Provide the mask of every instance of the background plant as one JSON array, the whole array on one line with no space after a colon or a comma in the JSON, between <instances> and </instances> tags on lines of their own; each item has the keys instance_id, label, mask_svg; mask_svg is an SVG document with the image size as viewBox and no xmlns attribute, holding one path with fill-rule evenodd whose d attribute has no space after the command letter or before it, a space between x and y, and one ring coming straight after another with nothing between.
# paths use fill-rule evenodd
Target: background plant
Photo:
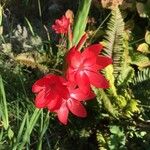
<instances>
[{"instance_id":1,"label":"background plant","mask_svg":"<svg viewBox=\"0 0 150 150\"><path fill-rule=\"evenodd\" d=\"M148 150L150 147L149 119L150 117L149 113L150 105L149 100L150 94L149 89L150 85L149 54L150 47L149 30L149 0L142 2L135 1L131 2L124 1L123 4L115 9L111 7L102 8L97 2L96 7L94 2L85 3L85 0L76 3L65 2L56 2L55 9L57 12L55 16L46 16L48 2L43 1L25 0L20 1L19 5L17 0L12 1L2 0L0 7L0 74L1 72L0 84L0 149L73 149L72 144L77 145L79 149L133 149ZM70 117L70 124L67 126L60 125L53 114L49 113L45 110L42 111L36 110L33 101L33 96L31 92L31 85L42 75L49 72L57 74L61 74L62 66L65 54L67 50L65 37L60 37L54 34L50 27L54 20L63 14L67 8L72 8L75 14L74 27L74 44L78 41L86 29L88 33L90 44L97 42L101 42L105 47L103 54L113 58L113 65L106 68L103 72L110 82L111 87L106 91L95 89L94 90L97 95L97 100L89 101L86 105L88 112L88 117L84 119ZM52 5L48 5L53 14ZM78 13L76 8L80 5ZM26 7L23 12L21 7ZM95 18L92 23L91 18ZM21 15L17 14L19 10ZM36 13L30 16L32 12ZM80 29L80 33L76 31ZM85 45L89 45L88 41ZM20 6L17 9L15 6ZM111 8L111 10L105 8ZM80 23L84 20L84 23Z\"/></svg>"}]
</instances>

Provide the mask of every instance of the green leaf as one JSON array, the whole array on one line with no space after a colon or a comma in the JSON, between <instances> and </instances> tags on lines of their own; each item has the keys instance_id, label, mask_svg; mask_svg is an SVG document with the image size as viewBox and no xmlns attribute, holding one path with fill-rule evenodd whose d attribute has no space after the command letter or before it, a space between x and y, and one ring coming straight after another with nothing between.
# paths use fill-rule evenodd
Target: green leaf
<instances>
[{"instance_id":1,"label":"green leaf","mask_svg":"<svg viewBox=\"0 0 150 150\"><path fill-rule=\"evenodd\" d=\"M22 141L18 148L18 150L19 150L23 149L24 145L29 141L30 137L31 134L33 129L36 124L36 123L39 118L41 111L42 110L36 109L35 110L30 119L28 123L28 119L27 117L27 122L28 124L24 134L22 137Z\"/></svg>"},{"instance_id":2,"label":"green leaf","mask_svg":"<svg viewBox=\"0 0 150 150\"><path fill-rule=\"evenodd\" d=\"M150 44L150 31L147 30L145 36L145 40L147 44ZM150 50L149 49L149 51L150 51Z\"/></svg>"},{"instance_id":3,"label":"green leaf","mask_svg":"<svg viewBox=\"0 0 150 150\"><path fill-rule=\"evenodd\" d=\"M120 128L117 126L110 126L110 132L114 134L118 134L120 132Z\"/></svg>"},{"instance_id":4,"label":"green leaf","mask_svg":"<svg viewBox=\"0 0 150 150\"><path fill-rule=\"evenodd\" d=\"M2 119L2 123L6 131L8 129L9 125L8 111L6 97L3 83L2 78L0 75L0 115L2 116L0 116Z\"/></svg>"},{"instance_id":5,"label":"green leaf","mask_svg":"<svg viewBox=\"0 0 150 150\"><path fill-rule=\"evenodd\" d=\"M148 56L145 55L137 52L130 52L131 61L131 65L132 64L136 65L141 68L150 66L150 61L148 57Z\"/></svg>"},{"instance_id":6,"label":"green leaf","mask_svg":"<svg viewBox=\"0 0 150 150\"><path fill-rule=\"evenodd\" d=\"M126 150L126 145L125 147L126 141L126 137L123 129L120 129L120 127L115 125L110 125L112 126L109 126L111 134L108 141L109 150L117 150L115 149L120 150Z\"/></svg>"},{"instance_id":7,"label":"green leaf","mask_svg":"<svg viewBox=\"0 0 150 150\"><path fill-rule=\"evenodd\" d=\"M119 77L118 84L119 87L124 87L122 86L126 87L124 86L128 85L128 83L132 81L132 79L134 76L134 69L131 67L127 65L123 66L125 67L122 67L121 73Z\"/></svg>"},{"instance_id":8,"label":"green leaf","mask_svg":"<svg viewBox=\"0 0 150 150\"><path fill-rule=\"evenodd\" d=\"M112 58L113 59L113 63L114 73L115 77L117 77L120 71L122 63L123 51L123 39L124 27L124 23L122 15L119 9L119 8L114 9L116 10L112 10L112 15L108 23L107 28L106 34L104 42L105 43L104 48L105 55L106 55Z\"/></svg>"},{"instance_id":9,"label":"green leaf","mask_svg":"<svg viewBox=\"0 0 150 150\"><path fill-rule=\"evenodd\" d=\"M39 132L39 140L37 148L38 146L38 150L41 150L42 148L42 144L43 140L42 140L46 131L47 131L49 123L50 117L49 112L48 111L46 117L45 115L45 120L42 119L44 119L43 112L42 110L41 117L41 127L39 128L41 128Z\"/></svg>"},{"instance_id":10,"label":"green leaf","mask_svg":"<svg viewBox=\"0 0 150 150\"><path fill-rule=\"evenodd\" d=\"M107 95L104 91L103 89L99 89L93 88L93 90L96 95L96 97L99 103L101 104L101 101L106 111L115 118L117 118L118 114L117 110L115 109L111 102L111 101Z\"/></svg>"},{"instance_id":11,"label":"green leaf","mask_svg":"<svg viewBox=\"0 0 150 150\"><path fill-rule=\"evenodd\" d=\"M35 36L35 34L32 26L29 20L25 17L25 19L29 28L32 35Z\"/></svg>"},{"instance_id":12,"label":"green leaf","mask_svg":"<svg viewBox=\"0 0 150 150\"><path fill-rule=\"evenodd\" d=\"M0 27L2 25L2 21L3 13L3 8L1 4L0 5Z\"/></svg>"},{"instance_id":13,"label":"green leaf","mask_svg":"<svg viewBox=\"0 0 150 150\"><path fill-rule=\"evenodd\" d=\"M107 149L107 144L104 136L101 132L97 131L96 136L97 141L98 145L98 150L107 150L106 147Z\"/></svg>"},{"instance_id":14,"label":"green leaf","mask_svg":"<svg viewBox=\"0 0 150 150\"><path fill-rule=\"evenodd\" d=\"M24 117L20 126L20 128L18 132L17 138L17 142L19 142L21 138L21 137L23 134L24 129L26 128L25 125L26 121L29 116L28 115L28 110L25 115L24 116Z\"/></svg>"},{"instance_id":15,"label":"green leaf","mask_svg":"<svg viewBox=\"0 0 150 150\"><path fill-rule=\"evenodd\" d=\"M8 131L8 135L9 139L12 139L14 135L14 133L9 127Z\"/></svg>"},{"instance_id":16,"label":"green leaf","mask_svg":"<svg viewBox=\"0 0 150 150\"><path fill-rule=\"evenodd\" d=\"M74 26L73 31L73 45L76 45L79 41L83 34L84 34L87 23L89 10L90 10L91 2L93 0L81 0L79 3L78 11L76 17Z\"/></svg>"},{"instance_id":17,"label":"green leaf","mask_svg":"<svg viewBox=\"0 0 150 150\"><path fill-rule=\"evenodd\" d=\"M110 87L109 90L110 91L112 95L117 97L117 90L115 86L115 79L113 74L114 72L113 65L111 65L107 66L104 70L105 77L106 77L109 82Z\"/></svg>"},{"instance_id":18,"label":"green leaf","mask_svg":"<svg viewBox=\"0 0 150 150\"><path fill-rule=\"evenodd\" d=\"M146 106L147 108L150 104L150 89L149 91L150 83L150 68L145 68L145 69L138 71L136 76L134 78L132 82L132 84L130 88L131 88L135 98L139 100L140 100L140 102L141 104Z\"/></svg>"},{"instance_id":19,"label":"green leaf","mask_svg":"<svg viewBox=\"0 0 150 150\"><path fill-rule=\"evenodd\" d=\"M143 53L150 53L150 48L148 44L147 43L143 43L139 45L137 49L139 51Z\"/></svg>"},{"instance_id":20,"label":"green leaf","mask_svg":"<svg viewBox=\"0 0 150 150\"><path fill-rule=\"evenodd\" d=\"M136 113L140 112L140 109L138 107L138 103L136 99L130 99L128 102L127 106L125 107L127 108L125 112L127 117L131 117L133 114L133 113L137 112Z\"/></svg>"}]
</instances>

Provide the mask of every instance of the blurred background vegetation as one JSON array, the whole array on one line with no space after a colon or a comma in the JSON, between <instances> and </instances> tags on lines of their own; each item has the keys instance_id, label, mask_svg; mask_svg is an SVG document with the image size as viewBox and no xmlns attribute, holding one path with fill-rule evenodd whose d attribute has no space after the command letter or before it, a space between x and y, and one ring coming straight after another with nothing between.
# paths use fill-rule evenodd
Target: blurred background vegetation
<instances>
[{"instance_id":1,"label":"blurred background vegetation","mask_svg":"<svg viewBox=\"0 0 150 150\"><path fill-rule=\"evenodd\" d=\"M55 114L50 113L45 110L36 110L34 104L34 96L31 92L32 85L38 78L47 73L62 74L62 67L65 53L67 50L66 44L67 40L63 37L58 36L52 31L51 26L57 18L61 17L68 9L72 10L76 17L79 4L80 6L84 0L1 0L0 3L0 98L0 150L4 150L8 149L13 150L33 149L42 150L84 150L82 149L91 150L150 150L150 64L150 0L93 0L90 9L86 30L89 36L88 43L94 43L101 42L105 47L104 54L112 57L114 63L103 72L111 82L111 88L106 91L94 90L97 94L97 99L88 102L86 106L88 113L88 117L84 119L70 117L68 126L61 125L56 118ZM113 9L119 5L119 9Z\"/></svg>"}]
</instances>

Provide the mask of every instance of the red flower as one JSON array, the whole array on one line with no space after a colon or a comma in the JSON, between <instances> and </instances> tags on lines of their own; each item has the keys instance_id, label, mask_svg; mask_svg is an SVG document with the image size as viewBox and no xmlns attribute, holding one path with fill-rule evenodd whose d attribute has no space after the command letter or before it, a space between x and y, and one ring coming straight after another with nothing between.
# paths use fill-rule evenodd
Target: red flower
<instances>
[{"instance_id":1,"label":"red flower","mask_svg":"<svg viewBox=\"0 0 150 150\"><path fill-rule=\"evenodd\" d=\"M79 117L86 117L87 113L84 107L81 103L83 101L88 100L96 96L92 93L88 94L83 94L81 90L78 88L79 89L74 89L71 85L70 87L70 83L68 82L62 77L50 74L43 77L43 78L38 80L34 83L32 87L32 91L35 93L37 93L35 101L35 106L38 108L48 108L48 110L52 112L56 112L61 123L65 124L66 125L67 123L69 111L70 111L75 115Z\"/></svg>"},{"instance_id":2,"label":"red flower","mask_svg":"<svg viewBox=\"0 0 150 150\"><path fill-rule=\"evenodd\" d=\"M98 44L95 44L88 47L83 50L83 52L78 51L77 46L78 47L83 44L82 43L80 40L80 45L79 44L75 47L72 48L69 52L67 56L68 69L66 75L67 75L67 79L78 86L84 93L88 93L90 90L90 85L92 85L98 88L107 88L109 87L109 83L108 82L103 75L99 73L99 69L100 70L104 68L108 65L112 63L112 61L110 58L100 55L99 54L99 53L102 49L102 45Z\"/></svg>"},{"instance_id":3,"label":"red flower","mask_svg":"<svg viewBox=\"0 0 150 150\"><path fill-rule=\"evenodd\" d=\"M65 85L63 84L66 82L64 78L62 77L50 74L47 75L40 79L35 82L32 87L32 91L35 93L37 93L35 100L35 106L38 108L44 108L48 107L49 111L50 109L51 111L60 107L62 100L62 98L66 98L67 93L68 91Z\"/></svg>"},{"instance_id":4,"label":"red flower","mask_svg":"<svg viewBox=\"0 0 150 150\"><path fill-rule=\"evenodd\" d=\"M62 18L58 19L55 20L55 24L53 26L52 24L52 29L56 31L55 32L59 34L59 33L64 34L62 33L67 33L70 25L70 19L65 16L62 16Z\"/></svg>"},{"instance_id":5,"label":"red flower","mask_svg":"<svg viewBox=\"0 0 150 150\"><path fill-rule=\"evenodd\" d=\"M62 101L60 108L55 111L57 113L59 121L64 124L66 125L68 121L69 110L72 114L73 114L77 116L78 117L86 117L87 115L86 109L84 107L81 102L87 100L91 99L92 98L96 96L92 93L88 94L90 95L84 94L83 94L81 90L79 88L77 89L72 89L68 88L68 97Z\"/></svg>"}]
</instances>

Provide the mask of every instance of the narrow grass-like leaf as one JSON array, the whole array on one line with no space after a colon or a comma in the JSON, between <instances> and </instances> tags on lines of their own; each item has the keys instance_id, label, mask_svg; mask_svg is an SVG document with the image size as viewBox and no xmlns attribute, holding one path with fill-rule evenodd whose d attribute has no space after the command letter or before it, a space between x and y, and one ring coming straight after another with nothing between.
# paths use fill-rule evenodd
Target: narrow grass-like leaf
<instances>
[{"instance_id":1,"label":"narrow grass-like leaf","mask_svg":"<svg viewBox=\"0 0 150 150\"><path fill-rule=\"evenodd\" d=\"M42 139L47 129L48 129L49 121L50 116L49 115L49 111L45 117L45 119L43 122L43 116L44 118L43 113L42 111L41 116L41 126L39 138L39 142L37 150L42 150L42 142L43 140Z\"/></svg>"},{"instance_id":2,"label":"narrow grass-like leaf","mask_svg":"<svg viewBox=\"0 0 150 150\"><path fill-rule=\"evenodd\" d=\"M9 125L8 111L6 97L4 89L3 80L2 82L2 78L0 75L0 112L2 119L2 123L6 131L8 129Z\"/></svg>"},{"instance_id":3,"label":"narrow grass-like leaf","mask_svg":"<svg viewBox=\"0 0 150 150\"><path fill-rule=\"evenodd\" d=\"M42 16L41 4L40 0L38 0L38 5L39 13L40 19Z\"/></svg>"},{"instance_id":4,"label":"narrow grass-like leaf","mask_svg":"<svg viewBox=\"0 0 150 150\"><path fill-rule=\"evenodd\" d=\"M17 150L22 150L26 143L29 141L31 133L40 115L41 111L42 110L36 109L35 110L32 116L31 115L31 119L30 119L27 127L23 136L23 139L20 145Z\"/></svg>"},{"instance_id":5,"label":"narrow grass-like leaf","mask_svg":"<svg viewBox=\"0 0 150 150\"><path fill-rule=\"evenodd\" d=\"M18 132L18 133L15 144L13 146L13 150L16 150L18 146L20 141L23 134L24 129L25 131L26 126L25 125L27 121L27 118L29 118L28 111L27 111L22 122L20 126L20 128Z\"/></svg>"},{"instance_id":6,"label":"narrow grass-like leaf","mask_svg":"<svg viewBox=\"0 0 150 150\"><path fill-rule=\"evenodd\" d=\"M27 114L25 114L22 122L20 128L18 132L17 138L17 142L19 142L21 138L21 137L23 134L23 133L25 126L26 121L29 116L28 114L28 110L26 113Z\"/></svg>"},{"instance_id":7,"label":"narrow grass-like leaf","mask_svg":"<svg viewBox=\"0 0 150 150\"><path fill-rule=\"evenodd\" d=\"M33 36L35 36L35 34L32 26L28 19L25 17L25 19L29 27L30 31Z\"/></svg>"},{"instance_id":8,"label":"narrow grass-like leaf","mask_svg":"<svg viewBox=\"0 0 150 150\"><path fill-rule=\"evenodd\" d=\"M3 129L3 127L0 132L0 142L1 142L4 134Z\"/></svg>"},{"instance_id":9,"label":"narrow grass-like leaf","mask_svg":"<svg viewBox=\"0 0 150 150\"><path fill-rule=\"evenodd\" d=\"M88 18L88 14L90 9L91 3L92 0L81 0L81 2L79 4L78 11L77 13L75 22L73 32L73 45L76 45L79 41L83 34L84 34Z\"/></svg>"},{"instance_id":10,"label":"narrow grass-like leaf","mask_svg":"<svg viewBox=\"0 0 150 150\"><path fill-rule=\"evenodd\" d=\"M0 3L0 27L2 24L2 20L3 8Z\"/></svg>"}]
</instances>

